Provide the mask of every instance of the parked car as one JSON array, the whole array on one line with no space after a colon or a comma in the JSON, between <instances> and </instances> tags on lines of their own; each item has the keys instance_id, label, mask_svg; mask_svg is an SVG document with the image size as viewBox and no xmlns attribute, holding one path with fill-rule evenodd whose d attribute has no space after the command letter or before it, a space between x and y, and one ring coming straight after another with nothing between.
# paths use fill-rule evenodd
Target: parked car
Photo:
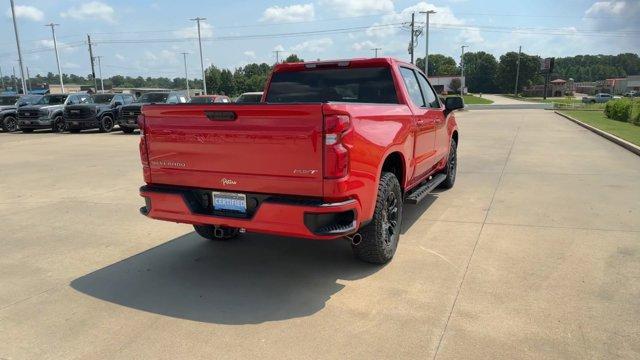
<instances>
[{"instance_id":1,"label":"parked car","mask_svg":"<svg viewBox=\"0 0 640 360\"><path fill-rule=\"evenodd\" d=\"M637 91L634 90L630 91L624 94L625 97L636 97L640 96L640 93Z\"/></svg>"},{"instance_id":2,"label":"parked car","mask_svg":"<svg viewBox=\"0 0 640 360\"><path fill-rule=\"evenodd\" d=\"M238 103L260 103L262 98L263 92L247 92L242 94L237 98L235 102Z\"/></svg>"},{"instance_id":3,"label":"parked car","mask_svg":"<svg viewBox=\"0 0 640 360\"><path fill-rule=\"evenodd\" d=\"M230 98L228 96L222 95L201 95L199 96L194 96L190 98L189 103L205 104L212 103L227 103L231 102Z\"/></svg>"},{"instance_id":4,"label":"parked car","mask_svg":"<svg viewBox=\"0 0 640 360\"><path fill-rule=\"evenodd\" d=\"M54 132L61 132L65 130L65 124L63 116L63 110L65 106L85 103L90 100L90 95L85 93L79 94L50 94L46 95L35 104L22 107L18 109L17 116L20 130L26 133L32 132L37 129L50 129Z\"/></svg>"},{"instance_id":5,"label":"parked car","mask_svg":"<svg viewBox=\"0 0 640 360\"><path fill-rule=\"evenodd\" d=\"M134 130L138 128L137 118L141 111L142 106L146 104L159 103L166 103L171 104L186 103L188 100L186 94L180 91L173 91L171 92L151 92L141 95L137 101L129 105L126 105L122 107L118 117L118 124L120 129L125 133L133 133Z\"/></svg>"},{"instance_id":6,"label":"parked car","mask_svg":"<svg viewBox=\"0 0 640 360\"><path fill-rule=\"evenodd\" d=\"M134 96L130 94L97 94L90 97L86 102L81 104L67 105L64 109L64 122L67 130L73 133L77 133L82 130L91 129L98 129L102 132L111 132L115 125L120 109L123 105L130 104L134 101Z\"/></svg>"},{"instance_id":7,"label":"parked car","mask_svg":"<svg viewBox=\"0 0 640 360\"><path fill-rule=\"evenodd\" d=\"M8 96L0 96L0 120L0 129L4 132L12 132L18 130L17 111L18 108L24 106L36 103L42 99L43 95L10 95Z\"/></svg>"},{"instance_id":8,"label":"parked car","mask_svg":"<svg viewBox=\"0 0 640 360\"><path fill-rule=\"evenodd\" d=\"M613 99L613 95L606 93L599 93L594 96L592 96L582 97L582 102L585 103L604 103L609 101Z\"/></svg>"},{"instance_id":9,"label":"parked car","mask_svg":"<svg viewBox=\"0 0 640 360\"><path fill-rule=\"evenodd\" d=\"M371 263L386 263L394 256L400 235L404 202L417 203L436 187L452 188L456 178L458 131L453 111L463 107L462 97L450 97L441 102L424 74L413 64L387 58L280 64L275 66L265 96L266 104L145 105L139 120L143 128L140 149L145 185L139 190L146 203L140 213L155 219L192 224L199 235L212 240L225 240L235 237L244 230L322 240L348 237L356 257Z\"/></svg>"}]
</instances>

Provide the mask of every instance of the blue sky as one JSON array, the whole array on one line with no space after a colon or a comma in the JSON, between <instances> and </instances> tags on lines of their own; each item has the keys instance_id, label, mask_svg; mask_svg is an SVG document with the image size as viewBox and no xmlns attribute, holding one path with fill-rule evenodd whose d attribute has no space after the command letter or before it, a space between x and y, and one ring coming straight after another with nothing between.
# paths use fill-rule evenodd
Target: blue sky
<instances>
[{"instance_id":1,"label":"blue sky","mask_svg":"<svg viewBox=\"0 0 640 360\"><path fill-rule=\"evenodd\" d=\"M199 62L195 26L189 19L198 16L207 18L203 26L205 64L214 64L219 67L232 68L251 62L275 62L274 50L282 50L283 57L293 52L305 59L328 59L372 56L374 47L382 48L380 54L409 60L407 49L409 36L405 24L413 11L436 10L430 21L430 53L442 53L459 59L460 45L469 45L468 51L487 51L497 56L508 51L516 51L521 44L524 52L544 56L564 56L580 54L616 54L622 52L640 52L640 0L617 1L572 0L510 1L506 0L490 1L460 0L449 1L335 0L266 1L254 0L219 1L140 1L109 0L91 1L59 0L16 0L20 35L25 61L32 75L36 73L56 72L50 29L43 25L50 22L60 23L57 33L63 72L87 75L90 70L85 34L91 34L96 54L102 56L103 75L183 76L184 71L181 52L188 52L189 77L199 77ZM0 7L0 65L5 76L18 62L8 0L2 0ZM421 57L424 53L424 37L420 37L416 51ZM416 20L424 24L424 15L417 15Z\"/></svg>"}]
</instances>

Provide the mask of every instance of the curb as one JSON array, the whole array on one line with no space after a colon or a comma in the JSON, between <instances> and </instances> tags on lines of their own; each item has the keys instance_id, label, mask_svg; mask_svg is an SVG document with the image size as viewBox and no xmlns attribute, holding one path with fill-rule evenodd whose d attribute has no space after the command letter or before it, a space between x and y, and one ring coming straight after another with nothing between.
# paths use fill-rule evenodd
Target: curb
<instances>
[{"instance_id":1,"label":"curb","mask_svg":"<svg viewBox=\"0 0 640 360\"><path fill-rule=\"evenodd\" d=\"M465 108L471 110L487 110L510 109L544 109L546 110L553 109L553 104L547 103L524 103L520 104L469 104L465 105Z\"/></svg>"},{"instance_id":2,"label":"curb","mask_svg":"<svg viewBox=\"0 0 640 360\"><path fill-rule=\"evenodd\" d=\"M563 114L558 111L553 111L558 115L563 117L579 125L616 144L637 155L640 156L640 147L633 144L627 141L616 136L587 124L576 119L570 116Z\"/></svg>"}]
</instances>

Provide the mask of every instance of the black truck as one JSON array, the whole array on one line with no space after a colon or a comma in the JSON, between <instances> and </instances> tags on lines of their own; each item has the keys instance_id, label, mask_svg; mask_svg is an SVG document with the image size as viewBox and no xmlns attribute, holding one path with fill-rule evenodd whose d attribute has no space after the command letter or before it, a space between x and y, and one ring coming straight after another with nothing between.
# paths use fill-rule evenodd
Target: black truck
<instances>
[{"instance_id":1,"label":"black truck","mask_svg":"<svg viewBox=\"0 0 640 360\"><path fill-rule=\"evenodd\" d=\"M32 132L37 129L50 129L54 132L62 132L66 129L63 117L63 111L66 106L85 103L90 99L90 95L85 93L79 93L77 94L50 94L46 95L35 104L20 107L17 112L17 117L20 130L25 133Z\"/></svg>"},{"instance_id":2,"label":"black truck","mask_svg":"<svg viewBox=\"0 0 640 360\"><path fill-rule=\"evenodd\" d=\"M85 103L65 106L63 113L65 128L72 133L77 133L82 130L93 129L98 129L102 132L111 132L115 126L118 115L122 106L130 104L134 101L133 95L127 94L97 94L90 97Z\"/></svg>"},{"instance_id":3,"label":"black truck","mask_svg":"<svg viewBox=\"0 0 640 360\"><path fill-rule=\"evenodd\" d=\"M0 96L0 130L4 132L12 132L18 130L17 109L24 106L35 104L42 99L43 95L7 95L5 96Z\"/></svg>"},{"instance_id":4,"label":"black truck","mask_svg":"<svg viewBox=\"0 0 640 360\"><path fill-rule=\"evenodd\" d=\"M126 105L121 108L118 119L118 125L123 132L128 134L133 133L134 130L138 128L137 117L140 115L142 106L146 104L157 103L166 103L171 104L186 103L188 100L187 96L184 92L176 91L170 92L151 92L141 95L137 101L129 105Z\"/></svg>"}]
</instances>

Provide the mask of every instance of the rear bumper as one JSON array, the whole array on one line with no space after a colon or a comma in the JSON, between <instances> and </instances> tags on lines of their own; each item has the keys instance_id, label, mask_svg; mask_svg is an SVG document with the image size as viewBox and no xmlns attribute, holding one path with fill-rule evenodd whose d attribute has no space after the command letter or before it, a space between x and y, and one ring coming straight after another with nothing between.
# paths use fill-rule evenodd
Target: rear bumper
<instances>
[{"instance_id":1,"label":"rear bumper","mask_svg":"<svg viewBox=\"0 0 640 360\"><path fill-rule=\"evenodd\" d=\"M278 196L248 194L247 199L254 195L260 199L250 215L242 216L233 216L214 214L200 204L198 198L211 191L206 190L160 186L142 186L139 193L145 200L145 206L140 209L141 214L154 219L183 223L203 225L213 225L243 228L249 231L295 237L314 239L333 239L354 233L360 225L359 215L361 211L360 203L354 199L333 203L323 203L316 199L301 199L285 198Z\"/></svg>"}]
</instances>

